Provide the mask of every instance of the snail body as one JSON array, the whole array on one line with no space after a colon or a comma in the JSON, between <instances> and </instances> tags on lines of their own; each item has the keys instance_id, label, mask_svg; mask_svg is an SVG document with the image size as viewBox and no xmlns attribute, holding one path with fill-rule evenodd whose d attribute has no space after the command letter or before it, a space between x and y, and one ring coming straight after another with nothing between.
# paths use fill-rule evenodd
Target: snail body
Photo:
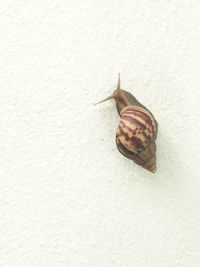
<instances>
[{"instance_id":1,"label":"snail body","mask_svg":"<svg viewBox=\"0 0 200 267\"><path fill-rule=\"evenodd\" d=\"M119 74L117 88L112 95L105 99L96 104L98 104L111 99L115 99L116 103L116 107L120 117L119 125L116 132L116 144L119 152L127 158L135 162L135 163L152 172L156 172L156 145L155 141L157 136L158 126L157 122L154 117L152 113L143 105L130 93L120 88L120 76Z\"/></svg>"}]
</instances>

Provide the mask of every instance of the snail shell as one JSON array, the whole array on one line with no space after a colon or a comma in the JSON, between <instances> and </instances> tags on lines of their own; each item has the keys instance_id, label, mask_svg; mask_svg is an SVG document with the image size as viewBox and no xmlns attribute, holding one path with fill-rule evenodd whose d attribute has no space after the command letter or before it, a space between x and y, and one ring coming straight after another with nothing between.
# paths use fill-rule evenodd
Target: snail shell
<instances>
[{"instance_id":1,"label":"snail shell","mask_svg":"<svg viewBox=\"0 0 200 267\"><path fill-rule=\"evenodd\" d=\"M134 161L135 163L152 172L156 172L156 145L155 141L157 136L158 126L157 122L154 117L152 113L143 105L131 94L124 90L120 89L120 76L119 74L117 88L112 95L100 102L99 103L106 101L110 99L115 99L116 103L117 110L120 116L120 120L119 125L116 132L116 144L118 149L121 154L130 159Z\"/></svg>"},{"instance_id":2,"label":"snail shell","mask_svg":"<svg viewBox=\"0 0 200 267\"><path fill-rule=\"evenodd\" d=\"M140 107L134 106L126 106L120 113L120 122L116 134L116 143L119 151L126 157L133 160L136 163L147 169L152 172L156 172L156 146L155 141L157 133L157 129L156 122L152 116L144 109Z\"/></svg>"}]
</instances>

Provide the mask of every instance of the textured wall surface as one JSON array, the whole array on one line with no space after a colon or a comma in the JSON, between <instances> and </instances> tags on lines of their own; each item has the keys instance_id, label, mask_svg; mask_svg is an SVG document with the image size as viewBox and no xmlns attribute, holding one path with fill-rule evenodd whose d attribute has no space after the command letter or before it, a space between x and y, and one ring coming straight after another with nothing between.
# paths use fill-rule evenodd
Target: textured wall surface
<instances>
[{"instance_id":1,"label":"textured wall surface","mask_svg":"<svg viewBox=\"0 0 200 267\"><path fill-rule=\"evenodd\" d=\"M200 121L200 2L196 0L165 1L151 0L100 0L69 1L65 0L21 0L17 1L1 0L0 5L0 168L0 267L7 267L147 267L200 267L200 148L199 141ZM156 174L151 174L125 158L116 150L114 137L118 121L118 117L113 100L94 107L93 103L111 94L116 85L118 71L122 76L122 88L130 91L153 112L159 123L158 148L158 170Z\"/></svg>"}]
</instances>

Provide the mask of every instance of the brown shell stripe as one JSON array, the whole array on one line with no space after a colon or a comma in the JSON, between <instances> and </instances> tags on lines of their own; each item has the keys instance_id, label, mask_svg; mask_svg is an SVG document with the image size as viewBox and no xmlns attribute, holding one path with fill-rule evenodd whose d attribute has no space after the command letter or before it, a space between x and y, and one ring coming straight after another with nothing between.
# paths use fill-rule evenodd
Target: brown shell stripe
<instances>
[{"instance_id":1,"label":"brown shell stripe","mask_svg":"<svg viewBox=\"0 0 200 267\"><path fill-rule=\"evenodd\" d=\"M123 127L126 127L131 133L131 135L139 133L140 134L142 133L143 134L146 139L147 137L147 136L145 132L144 131L140 131L144 128L140 127L138 129L137 124L131 124L127 125L126 120L121 119L120 121L120 125ZM128 120L129 122L129 119Z\"/></svg>"},{"instance_id":2,"label":"brown shell stripe","mask_svg":"<svg viewBox=\"0 0 200 267\"><path fill-rule=\"evenodd\" d=\"M147 110L144 109L144 108L137 106L128 106L124 108L120 113L120 115L124 114L125 112L129 113L127 112L133 112L131 111L137 112L141 112L141 114L143 114L147 116L149 120L150 119L151 120L153 125L155 128L155 134L157 134L157 122L152 114L152 113Z\"/></svg>"},{"instance_id":3,"label":"brown shell stripe","mask_svg":"<svg viewBox=\"0 0 200 267\"><path fill-rule=\"evenodd\" d=\"M132 111L127 111L124 113L123 113L122 117L128 116L132 118L133 118L139 122L140 122L141 127L145 129L148 127L148 128L152 134L154 131L154 129L151 118L146 115L146 114L141 111L137 111L131 110Z\"/></svg>"},{"instance_id":4,"label":"brown shell stripe","mask_svg":"<svg viewBox=\"0 0 200 267\"><path fill-rule=\"evenodd\" d=\"M120 121L120 124L117 130L116 138L118 143L124 144L122 145L126 147L126 149L134 153L138 153L138 151L143 150L145 146L141 139L141 136L136 136L134 133L134 131L125 125L124 122Z\"/></svg>"},{"instance_id":5,"label":"brown shell stripe","mask_svg":"<svg viewBox=\"0 0 200 267\"><path fill-rule=\"evenodd\" d=\"M142 143L146 143L145 142L148 138L148 137L143 129L142 125L140 123L138 128L137 126L137 122L139 121L135 120L134 124L133 122L133 119L127 116L127 118L125 117L121 118L120 123L120 125L123 130L124 131L128 131L129 135L129 137L133 137L133 134L135 137L139 137L141 139ZM127 124L126 121L132 122L131 124Z\"/></svg>"},{"instance_id":6,"label":"brown shell stripe","mask_svg":"<svg viewBox=\"0 0 200 267\"><path fill-rule=\"evenodd\" d=\"M121 119L129 120L131 123L136 124L148 135L153 139L155 139L157 130L155 122L152 116L150 116L146 113L140 110L135 110L132 108L133 109L128 109L124 111L121 115Z\"/></svg>"}]
</instances>

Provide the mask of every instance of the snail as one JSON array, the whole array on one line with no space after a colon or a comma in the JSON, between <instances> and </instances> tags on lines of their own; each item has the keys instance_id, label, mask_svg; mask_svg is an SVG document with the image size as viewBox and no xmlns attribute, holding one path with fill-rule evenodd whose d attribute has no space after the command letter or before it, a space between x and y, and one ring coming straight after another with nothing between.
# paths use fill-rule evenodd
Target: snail
<instances>
[{"instance_id":1,"label":"snail","mask_svg":"<svg viewBox=\"0 0 200 267\"><path fill-rule=\"evenodd\" d=\"M118 113L120 117L119 125L116 132L116 144L119 151L122 155L151 172L156 172L156 145L155 141L157 136L158 124L152 113L143 105L130 93L120 88L120 74L118 74L118 80L117 87L113 94L105 99L95 104L98 104L106 101L112 99L116 100L116 106Z\"/></svg>"}]
</instances>

